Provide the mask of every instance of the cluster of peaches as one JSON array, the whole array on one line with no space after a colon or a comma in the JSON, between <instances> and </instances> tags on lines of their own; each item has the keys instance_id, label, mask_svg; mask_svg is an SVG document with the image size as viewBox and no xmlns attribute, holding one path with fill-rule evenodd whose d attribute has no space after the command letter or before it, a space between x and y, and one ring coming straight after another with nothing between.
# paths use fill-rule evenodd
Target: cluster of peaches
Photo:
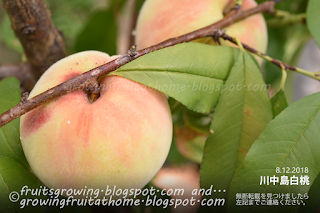
<instances>
[{"instance_id":1,"label":"cluster of peaches","mask_svg":"<svg viewBox=\"0 0 320 213\"><path fill-rule=\"evenodd\" d=\"M144 187L155 175L159 171L166 159L171 145L173 130L172 118L166 96L158 91L148 89L144 86L125 78L117 76L106 76L99 79L99 83L115 89L103 90L97 100L91 103L84 91L75 91L42 106L22 116L20 126L22 146L27 159L34 174L48 187L58 189L80 189L85 187L105 189L107 185L123 189L140 188ZM161 42L167 39L188 33L214 23L222 19L225 13L233 7L233 0L146 0L140 12L137 23L135 41L138 49L142 49ZM85 51L67 57L53 64L42 76L30 94L29 99L73 77L112 60L118 57L95 51ZM255 15L226 28L226 32L232 36L262 52L266 51L267 29L262 15ZM254 0L243 0L242 10L250 9L257 5ZM131 85L142 88L138 90L130 91L116 85ZM194 41L215 45L213 38L204 38ZM232 45L226 42L221 41L222 45Z\"/></svg>"}]
</instances>

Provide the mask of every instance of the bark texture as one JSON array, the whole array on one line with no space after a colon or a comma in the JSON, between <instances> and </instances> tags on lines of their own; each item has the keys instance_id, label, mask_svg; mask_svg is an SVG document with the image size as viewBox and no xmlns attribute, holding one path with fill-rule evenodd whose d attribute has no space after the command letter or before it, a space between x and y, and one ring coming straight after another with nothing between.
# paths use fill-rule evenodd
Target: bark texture
<instances>
[{"instance_id":1,"label":"bark texture","mask_svg":"<svg viewBox=\"0 0 320 213\"><path fill-rule=\"evenodd\" d=\"M6 10L10 18L12 28L22 44L27 58L30 64L33 76L37 79L42 75L45 70L55 62L66 56L65 48L62 36L60 32L53 24L50 17L50 13L47 9L46 6L42 0L3 0L3 6Z\"/></svg>"}]
</instances>

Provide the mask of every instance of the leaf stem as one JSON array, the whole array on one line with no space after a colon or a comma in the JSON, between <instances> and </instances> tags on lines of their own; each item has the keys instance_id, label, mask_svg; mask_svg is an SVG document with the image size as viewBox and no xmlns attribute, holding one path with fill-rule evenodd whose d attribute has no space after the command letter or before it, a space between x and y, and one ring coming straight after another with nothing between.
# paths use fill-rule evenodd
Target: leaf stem
<instances>
[{"instance_id":1,"label":"leaf stem","mask_svg":"<svg viewBox=\"0 0 320 213\"><path fill-rule=\"evenodd\" d=\"M240 50L243 51L244 51L244 48L241 42L238 38L234 38L234 39L236 43L239 47Z\"/></svg>"},{"instance_id":2,"label":"leaf stem","mask_svg":"<svg viewBox=\"0 0 320 213\"><path fill-rule=\"evenodd\" d=\"M281 66L282 75L278 91L283 90L284 90L284 88L287 78L287 72L285 67L281 64L280 66Z\"/></svg>"}]
</instances>

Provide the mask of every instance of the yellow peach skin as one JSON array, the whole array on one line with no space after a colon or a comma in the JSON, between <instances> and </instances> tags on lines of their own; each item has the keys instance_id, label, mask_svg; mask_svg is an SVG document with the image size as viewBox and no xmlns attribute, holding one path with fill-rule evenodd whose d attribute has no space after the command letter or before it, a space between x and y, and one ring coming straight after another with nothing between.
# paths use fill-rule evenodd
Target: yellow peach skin
<instances>
[{"instance_id":1,"label":"yellow peach skin","mask_svg":"<svg viewBox=\"0 0 320 213\"><path fill-rule=\"evenodd\" d=\"M179 36L210 25L224 18L223 12L226 8L230 8L233 3L233 0L146 0L139 14L137 24L135 41L139 50L161 42L167 39ZM226 28L226 32L231 36L236 37L246 44L253 47L262 52L265 52L267 47L267 29L265 21L261 14L257 14ZM256 6L258 4L253 0L243 0L242 6L242 10L247 10ZM202 39L197 41L199 42L213 44L213 39ZM234 46L234 45L226 41L220 42L224 45Z\"/></svg>"},{"instance_id":2,"label":"yellow peach skin","mask_svg":"<svg viewBox=\"0 0 320 213\"><path fill-rule=\"evenodd\" d=\"M48 187L56 189L80 189L85 187L104 190L107 186L125 189L141 188L149 182L162 166L170 148L172 137L172 122L170 110L164 94L122 77L117 76L103 77L100 82L103 89L100 98L91 104L83 91L75 91L56 100L33 110L21 117L20 125L23 150L32 170L41 181ZM29 98L33 97L46 90L75 76L114 59L107 54L95 51L87 51L72 55L57 62L48 69L36 84Z\"/></svg>"}]
</instances>

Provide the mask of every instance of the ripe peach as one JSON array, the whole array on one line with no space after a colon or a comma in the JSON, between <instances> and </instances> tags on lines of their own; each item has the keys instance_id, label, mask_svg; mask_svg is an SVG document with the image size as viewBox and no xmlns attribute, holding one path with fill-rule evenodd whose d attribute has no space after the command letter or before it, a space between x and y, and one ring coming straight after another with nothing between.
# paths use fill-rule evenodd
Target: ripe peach
<instances>
[{"instance_id":1,"label":"ripe peach","mask_svg":"<svg viewBox=\"0 0 320 213\"><path fill-rule=\"evenodd\" d=\"M151 0L147 0L144 4L139 14L137 24L135 42L139 50L161 42L167 39L179 36L210 25L224 18L223 11L231 7L234 0ZM246 44L253 47L262 52L266 52L267 42L267 29L265 21L261 14L257 14L230 26L226 28L226 33L234 37L236 37ZM256 6L258 4L253 0L243 0L242 6L242 10L247 10ZM212 39L202 38L204 39L197 40L198 42L214 44ZM224 45L234 46L230 42L224 41L220 41Z\"/></svg>"},{"instance_id":2,"label":"ripe peach","mask_svg":"<svg viewBox=\"0 0 320 213\"><path fill-rule=\"evenodd\" d=\"M106 76L99 81L102 87L101 95L95 102L90 103L85 91L77 91L73 92L33 110L21 117L20 129L23 149L31 168L38 178L48 187L56 189L80 189L84 187L103 190L109 187L115 186L122 189L141 188L149 182L162 166L168 154L172 139L172 118L165 94L119 76ZM107 54L95 51L86 51L69 56L57 62L48 69L39 80L30 94L30 98L75 76L114 59Z\"/></svg>"}]
</instances>

